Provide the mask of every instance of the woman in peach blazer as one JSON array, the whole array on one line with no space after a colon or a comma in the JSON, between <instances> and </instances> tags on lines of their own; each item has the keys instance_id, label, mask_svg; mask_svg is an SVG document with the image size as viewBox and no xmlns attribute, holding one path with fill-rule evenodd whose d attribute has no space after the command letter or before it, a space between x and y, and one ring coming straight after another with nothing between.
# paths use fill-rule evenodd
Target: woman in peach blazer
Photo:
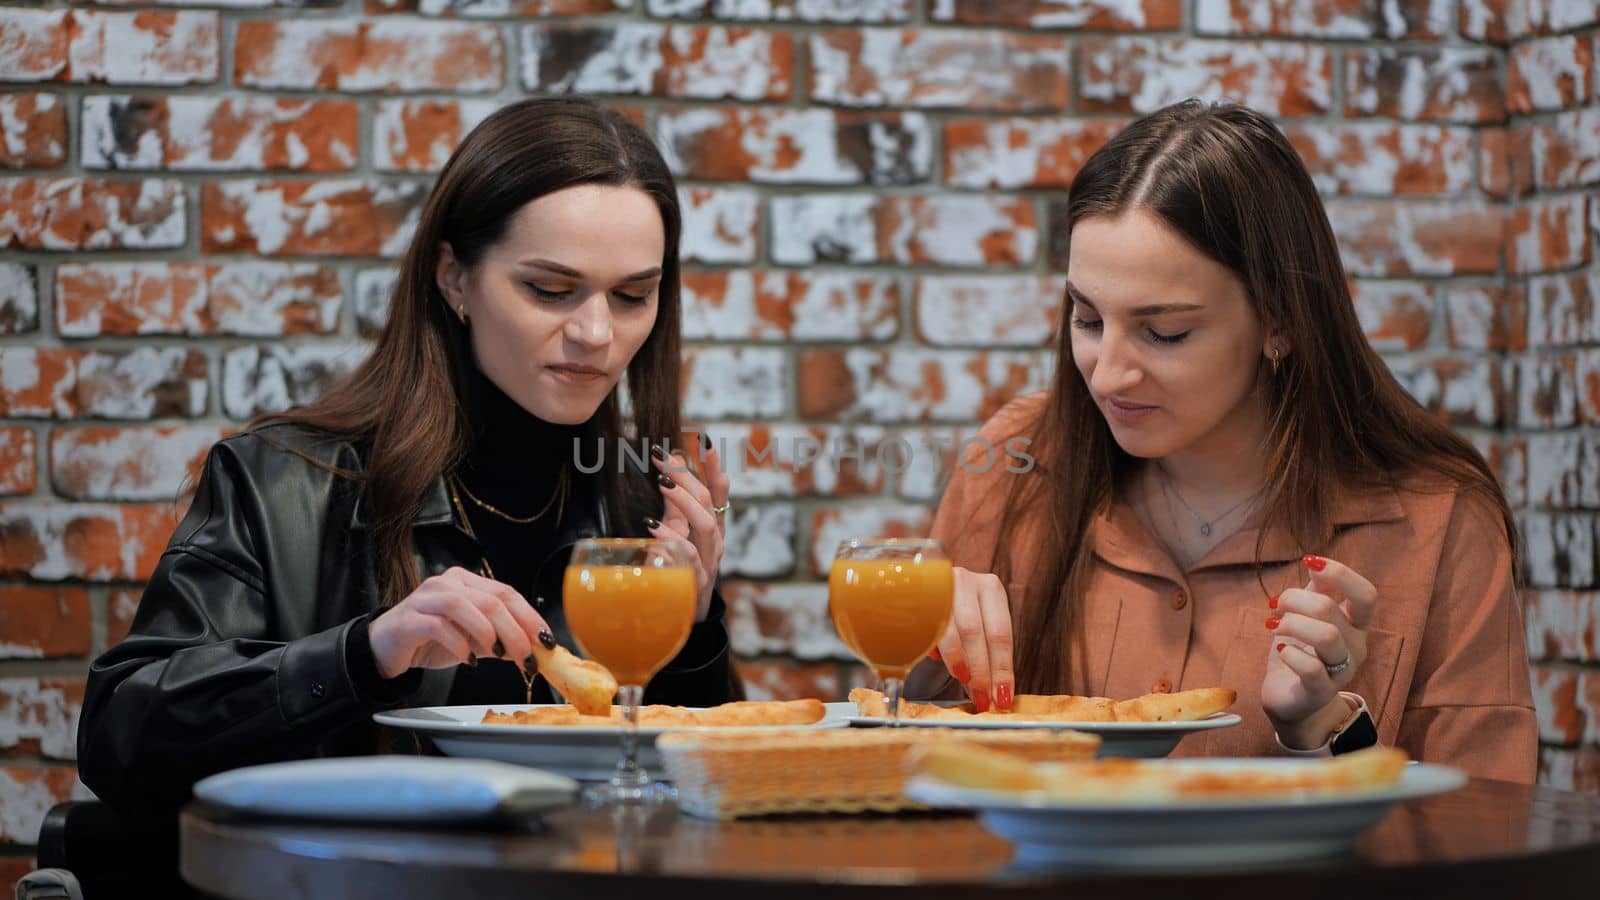
<instances>
[{"instance_id":1,"label":"woman in peach blazer","mask_svg":"<svg viewBox=\"0 0 1600 900\"><path fill-rule=\"evenodd\" d=\"M953 623L909 691L949 696L961 685L979 708L1008 708L1015 693L1079 693L1117 698L1216 685L1237 690L1241 726L1190 736L1178 755L1326 754L1373 743L1396 745L1415 758L1457 765L1478 776L1528 782L1535 776L1537 748L1509 510L1494 474L1470 444L1414 403L1361 334L1326 212L1303 165L1273 123L1248 109L1189 101L1137 121L1090 158L1070 188L1067 315L1056 350L1060 368L1050 391L1016 400L991 419L955 470L933 526L959 568Z\"/></svg>"}]
</instances>

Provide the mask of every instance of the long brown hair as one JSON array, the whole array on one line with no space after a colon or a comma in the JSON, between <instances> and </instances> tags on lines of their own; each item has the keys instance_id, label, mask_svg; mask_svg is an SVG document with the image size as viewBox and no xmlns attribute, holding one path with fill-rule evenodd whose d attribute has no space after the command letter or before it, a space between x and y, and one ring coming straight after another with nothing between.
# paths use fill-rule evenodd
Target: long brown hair
<instances>
[{"instance_id":1,"label":"long brown hair","mask_svg":"<svg viewBox=\"0 0 1600 900\"><path fill-rule=\"evenodd\" d=\"M665 248L654 328L630 363L625 376L633 420L625 427L617 390L604 401L589 426L610 447L618 437L661 443L679 436L680 326L679 241L682 223L674 179L656 147L641 129L612 109L578 98L539 98L517 102L495 111L466 136L438 176L401 265L386 324L370 355L350 376L310 405L264 417L256 423L289 422L336 440L349 440L367 448L364 470L359 474L374 540L374 566L383 603L397 602L418 585L411 524L429 488L462 461L471 435L464 399L474 361L467 331L438 289L435 278L441 243L448 243L461 264L471 270L504 235L514 215L527 203L556 191L587 184L638 187L654 200L664 223ZM612 521L637 522L660 497L626 490L624 466L606 466L602 490L614 513Z\"/></svg>"},{"instance_id":2,"label":"long brown hair","mask_svg":"<svg viewBox=\"0 0 1600 900\"><path fill-rule=\"evenodd\" d=\"M1366 340L1356 315L1332 228L1309 173L1285 137L1267 117L1244 107L1192 100L1169 106L1135 122L1090 157L1071 183L1065 227L1069 235L1078 221L1140 209L1160 218L1204 254L1229 268L1244 283L1254 313L1292 348L1275 374L1258 378L1266 402L1268 459L1257 567L1268 527L1281 524L1308 551L1323 546L1332 536L1329 483L1393 487L1407 473L1436 472L1448 489L1480 490L1498 506L1514 549L1516 533L1512 515L1493 471L1469 442L1420 405L1404 390ZM1016 629L1019 692L1049 692L1086 679L1082 658L1081 606L1088 573L1091 523L1129 483L1140 462L1120 448L1072 361L1070 328L1063 326L1056 340L1057 372L1031 437L1038 464L1033 477L1017 479L1008 493L998 547L1005 547L1022 517L1044 516L1043 538ZM1009 582L1010 559L1001 557L994 570Z\"/></svg>"}]
</instances>

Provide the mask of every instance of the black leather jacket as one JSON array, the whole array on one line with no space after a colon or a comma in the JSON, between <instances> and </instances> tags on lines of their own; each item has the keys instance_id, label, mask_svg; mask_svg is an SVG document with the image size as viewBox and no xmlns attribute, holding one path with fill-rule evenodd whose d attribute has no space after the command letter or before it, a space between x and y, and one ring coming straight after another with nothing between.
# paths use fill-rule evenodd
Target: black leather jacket
<instances>
[{"instance_id":1,"label":"black leather jacket","mask_svg":"<svg viewBox=\"0 0 1600 900\"><path fill-rule=\"evenodd\" d=\"M200 777L237 766L288 759L370 753L379 748L371 714L384 707L442 705L449 696L456 669L412 670L395 691L372 691L351 656L352 633L381 607L358 484L293 452L348 470L361 469L359 450L347 442L317 440L294 426L275 425L231 437L214 445L191 504L147 586L128 637L92 664L77 737L80 777L101 799L131 811L176 810ZM678 657L652 681L649 701L700 706L725 702L732 691L727 635L719 596ZM425 577L457 565L476 570L483 554L454 516L443 478L425 498L413 524L420 569ZM565 560L578 539L612 533L603 501L588 497L565 517L537 575L538 593L557 606ZM563 645L576 649L557 607L542 611Z\"/></svg>"}]
</instances>

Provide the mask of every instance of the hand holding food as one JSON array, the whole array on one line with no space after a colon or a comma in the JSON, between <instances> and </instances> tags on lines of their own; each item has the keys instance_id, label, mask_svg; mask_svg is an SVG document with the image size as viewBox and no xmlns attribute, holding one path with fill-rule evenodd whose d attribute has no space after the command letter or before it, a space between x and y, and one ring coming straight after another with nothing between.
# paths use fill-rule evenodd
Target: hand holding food
<instances>
[{"instance_id":1,"label":"hand holding food","mask_svg":"<svg viewBox=\"0 0 1600 900\"><path fill-rule=\"evenodd\" d=\"M578 657L556 642L547 628L540 633L525 664L528 669L543 674L552 687L582 715L605 715L610 711L612 700L618 689L617 681L606 667L595 661Z\"/></svg>"},{"instance_id":2,"label":"hand holding food","mask_svg":"<svg viewBox=\"0 0 1600 900\"><path fill-rule=\"evenodd\" d=\"M1013 642L1011 614L1006 590L996 575L973 572L959 566L954 568L955 580L954 599L951 620L935 651L954 677L965 686L978 712L987 711L991 706L1002 711L1010 709L1013 701L1014 682L1012 648Z\"/></svg>"},{"instance_id":3,"label":"hand holding food","mask_svg":"<svg viewBox=\"0 0 1600 900\"><path fill-rule=\"evenodd\" d=\"M548 625L517 591L507 585L476 574L459 566L427 579L393 607L370 621L369 640L378 669L383 678L396 678L410 668L442 668L460 664L476 656L520 660L538 648L540 633L548 633Z\"/></svg>"}]
</instances>

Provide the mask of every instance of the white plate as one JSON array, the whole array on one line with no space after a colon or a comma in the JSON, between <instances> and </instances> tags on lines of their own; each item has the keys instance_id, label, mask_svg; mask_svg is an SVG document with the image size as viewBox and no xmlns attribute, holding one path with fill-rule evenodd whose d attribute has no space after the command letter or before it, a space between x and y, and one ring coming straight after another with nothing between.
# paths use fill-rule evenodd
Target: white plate
<instances>
[{"instance_id":1,"label":"white plate","mask_svg":"<svg viewBox=\"0 0 1600 900\"><path fill-rule=\"evenodd\" d=\"M378 724L415 731L430 738L440 751L451 756L482 758L536 767L582 781L609 780L620 749L620 726L590 726L483 724L482 719L488 709L504 712L536 708L540 705L491 704L415 708L375 713L373 718ZM678 731L715 731L719 728L683 727L643 727L639 728L638 761L654 778L663 779L666 774L653 742L660 734ZM840 715L827 715L818 723L799 726L747 726L736 729L742 732L782 731L797 728L842 727L849 723Z\"/></svg>"},{"instance_id":2,"label":"white plate","mask_svg":"<svg viewBox=\"0 0 1600 900\"><path fill-rule=\"evenodd\" d=\"M921 727L945 727L979 729L1032 729L1069 730L1099 735L1103 741L1098 757L1160 758L1168 755L1187 734L1238 725L1242 720L1238 714L1218 713L1201 720L1174 722L1079 722L989 718L955 719L902 719L902 726ZM882 726L886 722L883 718L852 715L847 719L854 726Z\"/></svg>"},{"instance_id":3,"label":"white plate","mask_svg":"<svg viewBox=\"0 0 1600 900\"><path fill-rule=\"evenodd\" d=\"M1178 869L1189 870L1267 866L1349 852L1360 833L1381 820L1395 803L1455 790L1466 783L1466 774L1443 765L1415 764L1406 766L1398 783L1382 790L1338 796L1285 796L1242 799L1145 802L1060 799L1037 793L991 791L959 787L925 777L914 778L906 787L908 797L935 807L977 810L983 827L1015 845L1018 865L1094 869ZM1174 760L1158 764L1189 770L1265 769L1324 764L1316 760L1265 759L1261 760Z\"/></svg>"}]
</instances>

